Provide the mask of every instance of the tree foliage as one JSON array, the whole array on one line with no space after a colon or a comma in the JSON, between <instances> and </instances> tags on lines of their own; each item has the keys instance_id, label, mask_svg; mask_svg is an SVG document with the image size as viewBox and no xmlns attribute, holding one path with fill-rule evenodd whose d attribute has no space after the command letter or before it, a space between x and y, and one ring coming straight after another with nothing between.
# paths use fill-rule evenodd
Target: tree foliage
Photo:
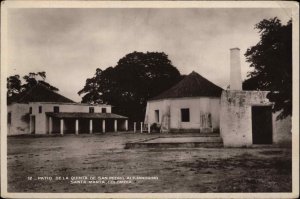
<instances>
[{"instance_id":1,"label":"tree foliage","mask_svg":"<svg viewBox=\"0 0 300 199\"><path fill-rule=\"evenodd\" d=\"M279 19L275 17L275 18L269 20L265 19L256 24L255 28L259 30L260 36L260 40L256 45L249 48L245 53L246 61L250 63L250 67L254 67L253 71L248 73L248 79L244 81L243 88L247 90L269 90L270 92L266 97L272 102L274 102L273 111L281 111L278 117L279 120L293 114L292 113L292 22L291 20L284 26Z\"/></svg>"},{"instance_id":2,"label":"tree foliage","mask_svg":"<svg viewBox=\"0 0 300 199\"><path fill-rule=\"evenodd\" d=\"M19 75L13 75L8 77L7 80L7 98L8 102L14 101L15 98L22 93L26 92L38 84L41 84L53 91L58 91L58 88L55 87L51 85L45 81L46 77L46 72L42 71L43 72L36 72L38 73L31 72L23 77L24 84L22 82Z\"/></svg>"},{"instance_id":3,"label":"tree foliage","mask_svg":"<svg viewBox=\"0 0 300 199\"><path fill-rule=\"evenodd\" d=\"M169 88L180 80L181 76L178 70L174 67L166 54L162 52L149 52L145 53L141 52L132 52L120 59L115 67L109 67L105 70L97 69L95 74L92 78L88 78L83 89L78 92L79 95L83 95L82 102L94 104L107 103L112 105L115 107L114 112L128 116L133 121L142 121L144 117L147 100L157 95L163 91Z\"/></svg>"}]
</instances>

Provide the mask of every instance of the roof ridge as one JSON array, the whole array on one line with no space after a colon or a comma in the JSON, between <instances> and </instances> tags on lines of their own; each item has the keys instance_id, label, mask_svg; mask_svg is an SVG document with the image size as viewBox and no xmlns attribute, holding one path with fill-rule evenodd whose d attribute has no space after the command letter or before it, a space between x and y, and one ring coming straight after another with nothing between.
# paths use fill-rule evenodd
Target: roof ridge
<instances>
[{"instance_id":1,"label":"roof ridge","mask_svg":"<svg viewBox=\"0 0 300 199\"><path fill-rule=\"evenodd\" d=\"M201 77L210 83L216 86L221 88L221 87L210 81L206 78L198 73L193 71L193 72Z\"/></svg>"},{"instance_id":2,"label":"roof ridge","mask_svg":"<svg viewBox=\"0 0 300 199\"><path fill-rule=\"evenodd\" d=\"M43 89L44 89L54 95L56 95L64 100L71 102L75 102L74 101L64 96L53 90L52 90L45 85L41 84L43 83L37 82L37 84L32 87L27 91L24 91L27 93L25 93L17 100L15 101L19 103L32 93L36 88L41 87Z\"/></svg>"},{"instance_id":3,"label":"roof ridge","mask_svg":"<svg viewBox=\"0 0 300 199\"><path fill-rule=\"evenodd\" d=\"M74 101L68 98L53 90L52 90L45 85L44 86L41 82L40 84L40 79L36 85L37 86L38 85L43 87L49 91L58 95L64 98L73 102L74 102ZM51 86L50 83L49 85Z\"/></svg>"},{"instance_id":4,"label":"roof ridge","mask_svg":"<svg viewBox=\"0 0 300 199\"><path fill-rule=\"evenodd\" d=\"M223 89L217 85L213 83L201 75L194 71L191 72L191 73L170 88L164 91L158 95L148 100L153 100L171 98L193 97L207 96L207 97L211 96L214 97L220 97Z\"/></svg>"}]
</instances>

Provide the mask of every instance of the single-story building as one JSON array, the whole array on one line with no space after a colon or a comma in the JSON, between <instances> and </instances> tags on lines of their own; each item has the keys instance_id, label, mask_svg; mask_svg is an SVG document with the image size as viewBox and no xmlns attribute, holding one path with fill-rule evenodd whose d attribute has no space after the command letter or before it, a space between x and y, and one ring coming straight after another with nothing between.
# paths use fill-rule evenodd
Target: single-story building
<instances>
[{"instance_id":1,"label":"single-story building","mask_svg":"<svg viewBox=\"0 0 300 199\"><path fill-rule=\"evenodd\" d=\"M178 131L182 132L186 131L191 132L191 131L202 132L212 132L219 129L220 119L220 98L223 89L209 81L197 73L193 71L181 81L169 89L157 96L151 99L147 103L145 122L146 124L151 125L155 123L161 126L162 131L170 132L174 132Z\"/></svg>"},{"instance_id":2,"label":"single-story building","mask_svg":"<svg viewBox=\"0 0 300 199\"><path fill-rule=\"evenodd\" d=\"M236 147L256 145L257 144L267 144L290 145L292 136L291 131L291 126L292 124L290 116L284 119L276 119L280 112L272 112L273 103L267 98L268 91L246 91L242 90L241 70L240 59L240 48L232 48L230 51L230 89L222 92L221 99L220 124L220 134L223 140L224 146Z\"/></svg>"},{"instance_id":3,"label":"single-story building","mask_svg":"<svg viewBox=\"0 0 300 199\"><path fill-rule=\"evenodd\" d=\"M238 147L249 146L259 144L269 144L286 145L291 143L291 116L277 121L278 112L272 112L273 103L268 100L267 95L270 91L242 91L242 85L240 55L240 48L232 48L230 51L230 90L224 90L214 84L195 72L193 72L187 76L180 82L161 94L149 100L147 104L145 119L145 123L149 127L155 123L161 127L161 132L183 132L197 131L198 133L219 131L225 147Z\"/></svg>"},{"instance_id":4,"label":"single-story building","mask_svg":"<svg viewBox=\"0 0 300 199\"><path fill-rule=\"evenodd\" d=\"M128 119L127 117L111 113L111 105L102 104L100 105L93 105L77 103L63 96L41 84L37 84L27 92L20 95L11 103L7 106L8 112L8 135L27 134L63 134L70 133L74 134L85 133L92 133L112 131L124 131L128 130Z\"/></svg>"}]
</instances>

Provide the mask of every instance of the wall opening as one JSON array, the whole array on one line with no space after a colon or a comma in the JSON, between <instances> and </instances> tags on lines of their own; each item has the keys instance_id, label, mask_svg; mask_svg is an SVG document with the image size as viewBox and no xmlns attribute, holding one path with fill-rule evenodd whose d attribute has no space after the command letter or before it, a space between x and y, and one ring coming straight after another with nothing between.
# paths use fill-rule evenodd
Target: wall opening
<instances>
[{"instance_id":1,"label":"wall opening","mask_svg":"<svg viewBox=\"0 0 300 199\"><path fill-rule=\"evenodd\" d=\"M272 111L271 106L252 106L252 132L253 144L272 144L272 133L273 135L272 128Z\"/></svg>"},{"instance_id":2,"label":"wall opening","mask_svg":"<svg viewBox=\"0 0 300 199\"><path fill-rule=\"evenodd\" d=\"M54 106L53 109L54 114L55 113L59 113L59 106Z\"/></svg>"},{"instance_id":3,"label":"wall opening","mask_svg":"<svg viewBox=\"0 0 300 199\"><path fill-rule=\"evenodd\" d=\"M31 125L31 132L29 133L34 134L35 134L36 120L35 116L31 116L30 127Z\"/></svg>"},{"instance_id":4,"label":"wall opening","mask_svg":"<svg viewBox=\"0 0 300 199\"><path fill-rule=\"evenodd\" d=\"M94 113L94 107L89 107L89 113Z\"/></svg>"},{"instance_id":5,"label":"wall opening","mask_svg":"<svg viewBox=\"0 0 300 199\"><path fill-rule=\"evenodd\" d=\"M159 122L159 110L155 110L155 120L158 124Z\"/></svg>"},{"instance_id":6,"label":"wall opening","mask_svg":"<svg viewBox=\"0 0 300 199\"><path fill-rule=\"evenodd\" d=\"M188 108L183 108L185 109L181 109L181 121L184 122L190 122L190 112Z\"/></svg>"},{"instance_id":7,"label":"wall opening","mask_svg":"<svg viewBox=\"0 0 300 199\"><path fill-rule=\"evenodd\" d=\"M11 114L12 116L11 112L8 112L7 121L10 126L11 124Z\"/></svg>"}]
</instances>

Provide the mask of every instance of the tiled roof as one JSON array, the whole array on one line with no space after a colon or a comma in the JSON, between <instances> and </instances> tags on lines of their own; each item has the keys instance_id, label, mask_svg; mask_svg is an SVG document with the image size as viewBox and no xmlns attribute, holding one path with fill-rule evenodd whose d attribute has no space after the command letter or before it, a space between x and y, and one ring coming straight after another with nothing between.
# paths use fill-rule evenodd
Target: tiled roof
<instances>
[{"instance_id":1,"label":"tiled roof","mask_svg":"<svg viewBox=\"0 0 300 199\"><path fill-rule=\"evenodd\" d=\"M191 73L178 83L169 89L165 91L159 95L149 100L155 100L171 98L195 97L199 97L203 96L208 97L220 97L223 89L218 86L214 84L197 73L193 71L192 73Z\"/></svg>"},{"instance_id":2,"label":"tiled roof","mask_svg":"<svg viewBox=\"0 0 300 199\"><path fill-rule=\"evenodd\" d=\"M91 118L109 119L127 119L127 117L111 113L91 113L73 112L62 112L58 113L50 112L46 112L47 115L52 117L59 118L86 118L93 119Z\"/></svg>"},{"instance_id":3,"label":"tiled roof","mask_svg":"<svg viewBox=\"0 0 300 199\"><path fill-rule=\"evenodd\" d=\"M16 96L16 98L11 100L11 102L23 103L34 102L54 102L69 103L73 103L75 102L51 90L45 86L41 84L38 84L32 88L28 91L20 94L21 95Z\"/></svg>"}]
</instances>

